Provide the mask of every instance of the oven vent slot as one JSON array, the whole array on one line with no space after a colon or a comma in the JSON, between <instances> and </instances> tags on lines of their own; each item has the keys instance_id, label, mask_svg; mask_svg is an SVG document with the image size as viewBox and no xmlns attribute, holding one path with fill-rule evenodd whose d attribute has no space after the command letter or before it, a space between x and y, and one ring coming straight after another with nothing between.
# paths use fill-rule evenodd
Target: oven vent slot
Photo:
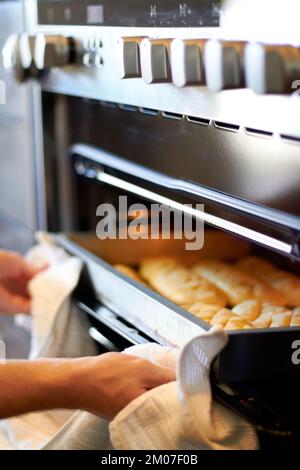
<instances>
[{"instance_id":1,"label":"oven vent slot","mask_svg":"<svg viewBox=\"0 0 300 470\"><path fill-rule=\"evenodd\" d=\"M280 134L281 139L282 139L290 143L300 144L300 138L298 137L282 134Z\"/></svg>"},{"instance_id":2,"label":"oven vent slot","mask_svg":"<svg viewBox=\"0 0 300 470\"><path fill-rule=\"evenodd\" d=\"M230 131L233 132L238 132L240 128L240 126L238 125L222 122L218 121L214 121L214 126L219 129L224 130Z\"/></svg>"},{"instance_id":3,"label":"oven vent slot","mask_svg":"<svg viewBox=\"0 0 300 470\"><path fill-rule=\"evenodd\" d=\"M162 116L169 119L177 120L181 120L185 117L181 114L171 112L167 112L163 111L162 114Z\"/></svg>"},{"instance_id":4,"label":"oven vent slot","mask_svg":"<svg viewBox=\"0 0 300 470\"><path fill-rule=\"evenodd\" d=\"M119 104L119 108L122 110L128 111L130 112L134 112L138 111L138 107L131 105L123 104Z\"/></svg>"},{"instance_id":5,"label":"oven vent slot","mask_svg":"<svg viewBox=\"0 0 300 470\"><path fill-rule=\"evenodd\" d=\"M160 111L154 109L141 107L140 106L139 111L143 114L154 116L158 116L160 113Z\"/></svg>"},{"instance_id":6,"label":"oven vent slot","mask_svg":"<svg viewBox=\"0 0 300 470\"><path fill-rule=\"evenodd\" d=\"M272 132L258 129L251 128L249 127L245 127L245 132L249 135L261 137L269 138L273 137L273 133Z\"/></svg>"},{"instance_id":7,"label":"oven vent slot","mask_svg":"<svg viewBox=\"0 0 300 470\"><path fill-rule=\"evenodd\" d=\"M192 116L187 116L186 118L188 122L192 123L206 126L210 125L211 121L209 119L196 117Z\"/></svg>"}]
</instances>

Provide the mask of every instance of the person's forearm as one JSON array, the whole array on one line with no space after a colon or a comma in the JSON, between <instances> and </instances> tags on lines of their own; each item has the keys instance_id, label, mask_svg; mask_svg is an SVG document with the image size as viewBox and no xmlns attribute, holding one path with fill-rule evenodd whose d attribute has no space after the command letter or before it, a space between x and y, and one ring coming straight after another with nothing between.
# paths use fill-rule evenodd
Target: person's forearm
<instances>
[{"instance_id":1,"label":"person's forearm","mask_svg":"<svg viewBox=\"0 0 300 470\"><path fill-rule=\"evenodd\" d=\"M18 415L29 412L56 409L78 409L85 410L98 415L106 419L113 419L118 412L143 393L155 387L169 382L175 379L174 371L127 354L115 353L107 353L99 356L87 357L75 359L54 359L30 361L9 361L5 363L0 363L0 419Z\"/></svg>"},{"instance_id":2,"label":"person's forearm","mask_svg":"<svg viewBox=\"0 0 300 470\"><path fill-rule=\"evenodd\" d=\"M50 359L46 360L26 361L8 361L5 363L0 363L0 419L29 412L59 408L67 408L71 409L77 407L76 393L74 386L76 379L76 366L81 360Z\"/></svg>"}]
</instances>

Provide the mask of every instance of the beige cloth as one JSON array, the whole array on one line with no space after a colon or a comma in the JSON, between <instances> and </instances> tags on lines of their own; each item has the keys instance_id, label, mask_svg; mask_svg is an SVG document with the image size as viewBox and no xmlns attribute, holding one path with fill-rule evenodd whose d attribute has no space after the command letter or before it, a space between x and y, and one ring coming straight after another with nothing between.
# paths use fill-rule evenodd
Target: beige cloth
<instances>
[{"instance_id":1,"label":"beige cloth","mask_svg":"<svg viewBox=\"0 0 300 470\"><path fill-rule=\"evenodd\" d=\"M251 425L223 406L212 400L209 376L210 366L213 359L226 343L226 336L222 329L215 327L209 332L191 340L181 351L165 348L153 344L132 347L124 352L142 357L162 365L177 368L177 381L156 388L140 396L119 413L110 424L103 420L87 413L78 412L44 448L48 450L63 449L77 449L159 450L230 450L239 449L252 450L258 448L257 436Z\"/></svg>"},{"instance_id":2,"label":"beige cloth","mask_svg":"<svg viewBox=\"0 0 300 470\"><path fill-rule=\"evenodd\" d=\"M170 450L212 450L256 449L258 445L256 434L251 425L212 399L209 374L211 364L215 356L222 350L228 338L222 329L216 327L187 343L180 352L177 364L177 382L163 385L147 393L140 397L120 412L110 425L110 434L114 447L121 450L129 449ZM158 361L164 365L164 361Z\"/></svg>"}]
</instances>

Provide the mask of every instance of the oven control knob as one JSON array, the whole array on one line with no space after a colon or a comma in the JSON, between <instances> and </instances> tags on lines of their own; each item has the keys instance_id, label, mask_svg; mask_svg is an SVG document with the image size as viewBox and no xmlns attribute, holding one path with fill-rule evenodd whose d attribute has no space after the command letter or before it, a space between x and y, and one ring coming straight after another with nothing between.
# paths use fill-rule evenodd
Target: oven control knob
<instances>
[{"instance_id":1,"label":"oven control knob","mask_svg":"<svg viewBox=\"0 0 300 470\"><path fill-rule=\"evenodd\" d=\"M34 64L33 58L35 41L35 37L24 33L19 35L11 35L5 42L2 52L4 68L13 70L15 78L20 82L23 82L32 77L37 76L37 70Z\"/></svg>"},{"instance_id":2,"label":"oven control knob","mask_svg":"<svg viewBox=\"0 0 300 470\"><path fill-rule=\"evenodd\" d=\"M243 41L231 41L209 40L205 47L205 68L207 85L209 89L215 92L227 89L245 88L244 63L244 51L247 43Z\"/></svg>"},{"instance_id":3,"label":"oven control knob","mask_svg":"<svg viewBox=\"0 0 300 470\"><path fill-rule=\"evenodd\" d=\"M119 73L120 79L130 78L134 78L141 77L140 52L140 44L144 37L123 37L118 40L117 47L117 62Z\"/></svg>"},{"instance_id":4,"label":"oven control knob","mask_svg":"<svg viewBox=\"0 0 300 470\"><path fill-rule=\"evenodd\" d=\"M248 87L258 94L279 93L293 93L300 83L300 49L296 47L287 45L266 45L258 43L252 43L247 45L245 53L245 59L246 81Z\"/></svg>"},{"instance_id":5,"label":"oven control knob","mask_svg":"<svg viewBox=\"0 0 300 470\"><path fill-rule=\"evenodd\" d=\"M41 71L56 67L60 67L75 63L76 59L76 55L79 51L74 39L72 38L61 35L49 35L39 34L36 36L35 47L34 61L38 70Z\"/></svg>"},{"instance_id":6,"label":"oven control knob","mask_svg":"<svg viewBox=\"0 0 300 470\"><path fill-rule=\"evenodd\" d=\"M171 64L172 78L173 82L176 86L181 87L192 85L204 85L205 81L204 64L203 60L204 52L205 40L196 40L192 39L190 40L174 39L171 44Z\"/></svg>"},{"instance_id":7,"label":"oven control knob","mask_svg":"<svg viewBox=\"0 0 300 470\"><path fill-rule=\"evenodd\" d=\"M142 79L148 84L172 82L171 76L170 57L171 40L167 39L149 39L147 38L142 40L140 46Z\"/></svg>"}]
</instances>

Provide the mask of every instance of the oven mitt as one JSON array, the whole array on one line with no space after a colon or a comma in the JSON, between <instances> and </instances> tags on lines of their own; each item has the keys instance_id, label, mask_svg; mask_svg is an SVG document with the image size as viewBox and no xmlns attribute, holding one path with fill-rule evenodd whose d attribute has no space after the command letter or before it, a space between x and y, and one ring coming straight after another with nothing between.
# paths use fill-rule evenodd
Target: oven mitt
<instances>
[{"instance_id":1,"label":"oven mitt","mask_svg":"<svg viewBox=\"0 0 300 470\"><path fill-rule=\"evenodd\" d=\"M211 364L214 358L223 348L227 341L227 335L220 327L214 327L208 333L204 333L188 342L178 355L178 351L174 350L174 356L178 358L177 366L177 382L166 384L149 391L135 400L119 413L109 426L111 440L114 448L121 450L137 450L141 449L152 450L235 450L239 449L250 450L259 448L256 434L252 426L243 419L212 399L209 374ZM164 355L163 350L160 354L156 349L153 359L162 365L172 364L170 349ZM129 348L127 353L145 357L146 346Z\"/></svg>"}]
</instances>

